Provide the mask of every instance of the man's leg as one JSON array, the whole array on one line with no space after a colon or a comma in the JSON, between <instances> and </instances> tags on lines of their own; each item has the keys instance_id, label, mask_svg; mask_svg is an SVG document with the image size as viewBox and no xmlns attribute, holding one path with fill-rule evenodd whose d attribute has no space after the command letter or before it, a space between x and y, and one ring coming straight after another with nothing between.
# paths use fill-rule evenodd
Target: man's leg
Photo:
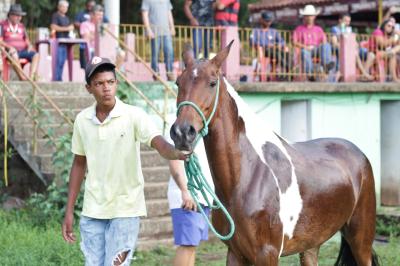
<instances>
[{"instance_id":1,"label":"man's leg","mask_svg":"<svg viewBox=\"0 0 400 266\"><path fill-rule=\"evenodd\" d=\"M120 265L129 265L136 246L139 230L140 219L137 217L129 217L127 218L115 218L110 220L109 226L106 230L105 235L106 249L105 261L105 265L111 265L115 266Z\"/></svg>"},{"instance_id":2,"label":"man's leg","mask_svg":"<svg viewBox=\"0 0 400 266\"><path fill-rule=\"evenodd\" d=\"M13 68L18 76L20 80L25 81L27 80L19 63L19 52L15 51L11 52L9 52L11 56L14 60L16 64L18 64L19 67L16 66L10 62L9 63Z\"/></svg>"},{"instance_id":3,"label":"man's leg","mask_svg":"<svg viewBox=\"0 0 400 266\"><path fill-rule=\"evenodd\" d=\"M201 50L201 30L196 27L192 29L193 39L193 45L194 57L197 58Z\"/></svg>"},{"instance_id":4,"label":"man's leg","mask_svg":"<svg viewBox=\"0 0 400 266\"><path fill-rule=\"evenodd\" d=\"M319 51L320 56L322 67L323 65L326 69L325 70L329 71L334 68L335 64L332 59L332 49L330 44L329 43L325 43L321 45L320 44Z\"/></svg>"},{"instance_id":5,"label":"man's leg","mask_svg":"<svg viewBox=\"0 0 400 266\"><path fill-rule=\"evenodd\" d=\"M174 266L194 266L195 264L195 257L196 247L194 246L179 246L176 251L176 254L173 263Z\"/></svg>"},{"instance_id":6,"label":"man's leg","mask_svg":"<svg viewBox=\"0 0 400 266\"><path fill-rule=\"evenodd\" d=\"M159 53L160 45L160 37L158 36L154 37L156 38L151 39L151 68L157 73L159 73L158 64Z\"/></svg>"},{"instance_id":7,"label":"man's leg","mask_svg":"<svg viewBox=\"0 0 400 266\"><path fill-rule=\"evenodd\" d=\"M67 47L64 45L60 45L58 46L57 55L56 74L56 81L62 81L62 77L64 65L67 55Z\"/></svg>"},{"instance_id":8,"label":"man's leg","mask_svg":"<svg viewBox=\"0 0 400 266\"><path fill-rule=\"evenodd\" d=\"M24 50L19 52L19 57L22 58L26 59L31 63L30 70L30 77L31 79L35 79L36 77L39 60L39 55L37 52Z\"/></svg>"},{"instance_id":9,"label":"man's leg","mask_svg":"<svg viewBox=\"0 0 400 266\"><path fill-rule=\"evenodd\" d=\"M164 58L167 74L168 80L172 80L174 79L173 68L174 53L173 51L172 36L170 35L166 35L168 36L164 36L163 39Z\"/></svg>"},{"instance_id":10,"label":"man's leg","mask_svg":"<svg viewBox=\"0 0 400 266\"><path fill-rule=\"evenodd\" d=\"M82 216L80 220L81 247L81 249L85 258L85 266L98 265L104 265L105 253L105 230L109 221L105 219L95 219L87 217Z\"/></svg>"},{"instance_id":11,"label":"man's leg","mask_svg":"<svg viewBox=\"0 0 400 266\"><path fill-rule=\"evenodd\" d=\"M302 50L301 48L301 58L303 70L306 74L310 74L313 70L312 57L311 51L307 50L303 48Z\"/></svg>"}]
</instances>

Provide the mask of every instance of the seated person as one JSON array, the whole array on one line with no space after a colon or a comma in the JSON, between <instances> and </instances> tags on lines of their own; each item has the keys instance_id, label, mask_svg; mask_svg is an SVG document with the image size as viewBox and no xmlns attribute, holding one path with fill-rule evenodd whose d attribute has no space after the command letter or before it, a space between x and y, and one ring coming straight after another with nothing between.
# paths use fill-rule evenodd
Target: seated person
<instances>
[{"instance_id":1,"label":"seated person","mask_svg":"<svg viewBox=\"0 0 400 266\"><path fill-rule=\"evenodd\" d=\"M290 70L288 69L290 60L288 52L285 45L285 42L277 30L271 27L273 20L273 14L267 11L263 11L261 15L260 20L259 20L261 28L257 28L253 29L250 39L250 44L256 48L257 52L258 62L262 62L262 59L265 57L276 59L283 70L287 72Z\"/></svg>"},{"instance_id":2,"label":"seated person","mask_svg":"<svg viewBox=\"0 0 400 266\"><path fill-rule=\"evenodd\" d=\"M39 59L39 55L33 48L31 44L25 28L21 21L22 16L26 15L26 12L23 11L20 4L12 4L7 16L7 19L0 23L0 46L5 48L7 52L11 55L16 62L18 62L20 58L27 59L31 63L30 72L30 78L35 80L37 77L37 70ZM21 81L27 79L19 68L14 67L17 74Z\"/></svg>"},{"instance_id":3,"label":"seated person","mask_svg":"<svg viewBox=\"0 0 400 266\"><path fill-rule=\"evenodd\" d=\"M342 14L339 19L339 23L331 28L331 37L332 51L336 58L336 71L339 71L339 58L340 36L343 34L352 33L352 27L350 26L351 20L350 14ZM373 80L373 76L370 75L365 69L363 65L362 60L367 60L368 50L366 47L362 47L358 46L358 53L356 53L356 62L357 66L361 72L363 79L369 80Z\"/></svg>"},{"instance_id":4,"label":"seated person","mask_svg":"<svg viewBox=\"0 0 400 266\"><path fill-rule=\"evenodd\" d=\"M315 57L320 58L321 64L327 72L335 68L335 63L332 59L332 51L331 46L328 42L325 34L320 26L315 25L315 20L320 11L316 10L316 8L312 5L306 5L305 8L300 10L300 14L303 16L303 20L304 24L297 26L293 34L293 42L294 46L301 49L301 58L302 66L306 74L310 74L314 71L314 67L312 58Z\"/></svg>"},{"instance_id":5,"label":"seated person","mask_svg":"<svg viewBox=\"0 0 400 266\"><path fill-rule=\"evenodd\" d=\"M398 77L396 72L397 68L397 57L396 55L400 54L400 40L399 35L395 34L394 27L395 26L392 20L388 19L383 22L381 26L374 31L369 41L370 51L369 58L374 58L378 55L386 61L389 65L389 71L393 81L396 82L400 82L400 78ZM366 71L369 71L375 60L371 60L367 60L366 67ZM375 56L370 56L371 53Z\"/></svg>"}]
</instances>

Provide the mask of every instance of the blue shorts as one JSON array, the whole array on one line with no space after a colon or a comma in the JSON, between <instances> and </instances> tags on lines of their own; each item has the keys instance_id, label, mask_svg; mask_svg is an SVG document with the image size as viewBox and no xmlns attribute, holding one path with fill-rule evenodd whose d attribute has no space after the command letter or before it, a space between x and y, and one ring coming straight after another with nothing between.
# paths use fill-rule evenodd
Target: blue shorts
<instances>
[{"instance_id":1,"label":"blue shorts","mask_svg":"<svg viewBox=\"0 0 400 266\"><path fill-rule=\"evenodd\" d=\"M202 240L203 241L208 240L208 225L206 221L200 212L188 211L182 208L178 208L174 209L171 209L171 213L173 225L174 241L175 245L182 246L198 246ZM203 208L208 217L209 216L210 210L207 206Z\"/></svg>"},{"instance_id":2,"label":"blue shorts","mask_svg":"<svg viewBox=\"0 0 400 266\"><path fill-rule=\"evenodd\" d=\"M139 231L139 217L120 218L108 219L98 219L82 216L80 220L81 248L85 258L85 265L112 265L118 254L128 251L127 257L122 265L129 265L136 245Z\"/></svg>"},{"instance_id":3,"label":"blue shorts","mask_svg":"<svg viewBox=\"0 0 400 266\"><path fill-rule=\"evenodd\" d=\"M18 57L21 58L26 59L30 62L32 62L33 57L36 55L36 52L33 51L21 50L22 51L18 51Z\"/></svg>"}]
</instances>

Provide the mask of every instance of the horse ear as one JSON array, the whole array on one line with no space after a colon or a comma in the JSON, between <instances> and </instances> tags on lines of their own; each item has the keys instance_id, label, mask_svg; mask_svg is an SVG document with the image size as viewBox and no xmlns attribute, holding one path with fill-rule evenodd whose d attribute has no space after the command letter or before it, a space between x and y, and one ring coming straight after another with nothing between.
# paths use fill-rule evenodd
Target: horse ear
<instances>
[{"instance_id":1,"label":"horse ear","mask_svg":"<svg viewBox=\"0 0 400 266\"><path fill-rule=\"evenodd\" d=\"M225 60L229 53L231 47L234 41L233 39L226 47L219 52L218 53L215 57L211 59L211 63L215 65L218 68L220 68L224 60Z\"/></svg>"},{"instance_id":2,"label":"horse ear","mask_svg":"<svg viewBox=\"0 0 400 266\"><path fill-rule=\"evenodd\" d=\"M193 65L194 63L194 52L192 46L188 43L186 43L184 47L184 49L182 55L184 64L186 68L187 68Z\"/></svg>"}]
</instances>

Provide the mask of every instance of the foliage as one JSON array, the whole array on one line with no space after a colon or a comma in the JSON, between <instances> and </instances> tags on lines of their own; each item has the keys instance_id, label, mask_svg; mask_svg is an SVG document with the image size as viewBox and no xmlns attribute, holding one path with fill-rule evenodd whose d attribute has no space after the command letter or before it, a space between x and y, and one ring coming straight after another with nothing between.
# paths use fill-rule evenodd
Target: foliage
<instances>
[{"instance_id":1,"label":"foliage","mask_svg":"<svg viewBox=\"0 0 400 266\"><path fill-rule=\"evenodd\" d=\"M379 235L400 237L400 218L398 217L386 215L379 215L377 219L376 230L377 234Z\"/></svg>"}]
</instances>

